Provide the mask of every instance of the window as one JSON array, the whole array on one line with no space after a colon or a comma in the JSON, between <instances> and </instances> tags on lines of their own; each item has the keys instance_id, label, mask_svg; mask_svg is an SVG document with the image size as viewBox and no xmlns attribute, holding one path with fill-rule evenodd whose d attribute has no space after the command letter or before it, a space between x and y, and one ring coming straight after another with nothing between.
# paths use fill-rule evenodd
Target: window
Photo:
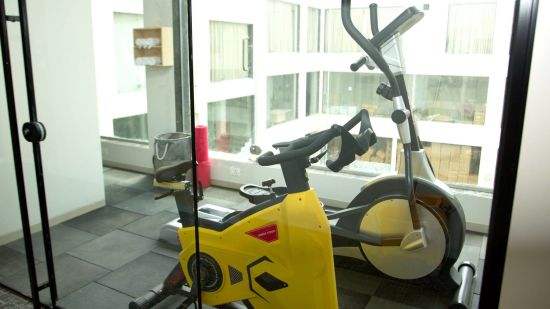
<instances>
[{"instance_id":1,"label":"window","mask_svg":"<svg viewBox=\"0 0 550 309\"><path fill-rule=\"evenodd\" d=\"M409 95L415 108L415 116L420 120L424 120L463 123L480 125L484 125L489 78L485 77L449 76L413 75L415 76L407 76Z\"/></svg>"},{"instance_id":2,"label":"window","mask_svg":"<svg viewBox=\"0 0 550 309\"><path fill-rule=\"evenodd\" d=\"M297 118L298 111L297 107L298 85L298 74L288 74L290 75L271 76L267 78L267 127L286 122Z\"/></svg>"},{"instance_id":3,"label":"window","mask_svg":"<svg viewBox=\"0 0 550 309\"><path fill-rule=\"evenodd\" d=\"M244 97L214 102L208 103L208 127L209 149L223 152L236 153L248 153L248 147L253 143L254 113L254 96Z\"/></svg>"},{"instance_id":4,"label":"window","mask_svg":"<svg viewBox=\"0 0 550 309\"><path fill-rule=\"evenodd\" d=\"M363 155L359 157L347 167L344 169L362 172L366 172L372 174L386 173L391 171L392 141L393 140L390 138L377 137L377 143L370 147L368 151ZM327 147L327 154L321 164L326 166L326 160L331 160L333 161L337 159L340 152L341 142L341 138L337 137L330 142Z\"/></svg>"},{"instance_id":5,"label":"window","mask_svg":"<svg viewBox=\"0 0 550 309\"><path fill-rule=\"evenodd\" d=\"M450 54L491 54L492 50L496 11L496 3L468 3L466 4L451 4L449 7L449 12L447 36L446 52Z\"/></svg>"},{"instance_id":6,"label":"window","mask_svg":"<svg viewBox=\"0 0 550 309\"><path fill-rule=\"evenodd\" d=\"M211 66L210 73L210 81L219 81L246 78L251 78L252 76L252 25L215 21L210 21L210 62Z\"/></svg>"},{"instance_id":7,"label":"window","mask_svg":"<svg viewBox=\"0 0 550 309\"><path fill-rule=\"evenodd\" d=\"M308 43L307 52L320 52L320 44L321 10L314 8L308 8L308 36L307 45Z\"/></svg>"},{"instance_id":8,"label":"window","mask_svg":"<svg viewBox=\"0 0 550 309\"><path fill-rule=\"evenodd\" d=\"M481 153L481 147L477 147L464 145L458 145L438 143L423 142L424 149L429 158L436 177L443 182L469 184L477 185L478 181ZM398 144L397 162L398 170L401 163L402 145Z\"/></svg>"},{"instance_id":9,"label":"window","mask_svg":"<svg viewBox=\"0 0 550 309\"><path fill-rule=\"evenodd\" d=\"M325 19L325 41L324 50L328 53L351 52L363 52L359 46L349 35L345 30L342 24L341 17L341 13L340 9L327 9ZM368 38L372 37L370 30L370 13L369 8L353 8L351 11L351 17L356 27ZM401 13L403 7L378 7L378 15L379 29L381 29L385 26Z\"/></svg>"},{"instance_id":10,"label":"window","mask_svg":"<svg viewBox=\"0 0 550 309\"><path fill-rule=\"evenodd\" d=\"M279 1L271 0L268 3L268 52L297 52L299 44L299 5L287 3Z\"/></svg>"},{"instance_id":11,"label":"window","mask_svg":"<svg viewBox=\"0 0 550 309\"><path fill-rule=\"evenodd\" d=\"M147 114L141 114L132 116L117 118L113 119L113 128L114 136L124 138L138 140L148 140L148 135Z\"/></svg>"},{"instance_id":12,"label":"window","mask_svg":"<svg viewBox=\"0 0 550 309\"><path fill-rule=\"evenodd\" d=\"M320 72L308 72L306 76L306 116L320 113L319 112L319 82Z\"/></svg>"},{"instance_id":13,"label":"window","mask_svg":"<svg viewBox=\"0 0 550 309\"><path fill-rule=\"evenodd\" d=\"M363 108L368 110L371 116L389 117L393 109L391 102L376 94L376 90L379 84L387 79L381 74L361 73L324 72L323 99L323 112L328 114L353 116Z\"/></svg>"}]
</instances>

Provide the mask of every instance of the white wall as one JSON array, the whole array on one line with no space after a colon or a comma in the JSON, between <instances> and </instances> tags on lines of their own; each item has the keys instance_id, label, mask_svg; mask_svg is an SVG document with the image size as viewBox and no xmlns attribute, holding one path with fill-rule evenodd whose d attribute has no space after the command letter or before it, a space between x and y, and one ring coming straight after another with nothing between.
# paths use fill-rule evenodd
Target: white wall
<instances>
[{"instance_id":1,"label":"white wall","mask_svg":"<svg viewBox=\"0 0 550 309\"><path fill-rule=\"evenodd\" d=\"M500 302L500 308L550 308L550 299L548 295L550 284L550 226L548 221L550 217L550 202L547 195L549 186L550 164L547 157L550 150L550 142L547 135L550 129L548 118L550 114L550 90L548 86L550 80L547 73L550 63L548 56L550 52L550 42L547 35L550 28L550 1L539 1L539 6L527 104L513 210Z\"/></svg>"},{"instance_id":2,"label":"white wall","mask_svg":"<svg viewBox=\"0 0 550 309\"><path fill-rule=\"evenodd\" d=\"M104 194L96 101L93 45L90 1L56 0L58 1L31 1L27 3L38 116L39 120L44 123L47 129L47 139L41 143L45 182L49 213L52 224L104 205ZM20 215L11 144L3 77L0 82L0 185L0 245L20 236ZM10 44L16 91L19 127L28 119L20 35L18 23L9 23ZM39 216L31 144L25 141L20 134L27 192L32 225L39 223ZM8 13L18 15L14 0L6 2Z\"/></svg>"}]
</instances>

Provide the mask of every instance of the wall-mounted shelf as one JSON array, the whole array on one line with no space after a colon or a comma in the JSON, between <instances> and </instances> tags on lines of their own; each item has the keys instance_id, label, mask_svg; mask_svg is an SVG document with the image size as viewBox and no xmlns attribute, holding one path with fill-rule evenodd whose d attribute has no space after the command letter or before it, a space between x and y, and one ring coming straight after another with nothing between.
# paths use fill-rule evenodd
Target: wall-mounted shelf
<instances>
[{"instance_id":1,"label":"wall-mounted shelf","mask_svg":"<svg viewBox=\"0 0 550 309\"><path fill-rule=\"evenodd\" d=\"M162 66L173 66L173 36L171 27L160 27L158 28L152 28L134 29L134 63L137 65Z\"/></svg>"}]
</instances>

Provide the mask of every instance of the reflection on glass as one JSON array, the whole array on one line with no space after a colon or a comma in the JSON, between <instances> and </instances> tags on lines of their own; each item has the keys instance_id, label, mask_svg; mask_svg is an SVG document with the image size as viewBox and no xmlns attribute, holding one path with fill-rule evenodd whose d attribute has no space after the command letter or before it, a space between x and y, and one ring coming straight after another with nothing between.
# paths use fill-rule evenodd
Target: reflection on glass
<instances>
[{"instance_id":1,"label":"reflection on glass","mask_svg":"<svg viewBox=\"0 0 550 309\"><path fill-rule=\"evenodd\" d=\"M485 77L451 76L414 75L407 78L409 93L412 102L415 107L415 116L420 120L463 123L480 125L484 125L488 85L489 79Z\"/></svg>"},{"instance_id":2,"label":"reflection on glass","mask_svg":"<svg viewBox=\"0 0 550 309\"><path fill-rule=\"evenodd\" d=\"M320 72L307 72L306 83L306 116L320 113L319 112L319 82Z\"/></svg>"},{"instance_id":3,"label":"reflection on glass","mask_svg":"<svg viewBox=\"0 0 550 309\"><path fill-rule=\"evenodd\" d=\"M248 148L252 144L254 125L254 96L244 97L208 103L208 129L209 149L217 151L233 153L248 152Z\"/></svg>"},{"instance_id":4,"label":"reflection on glass","mask_svg":"<svg viewBox=\"0 0 550 309\"><path fill-rule=\"evenodd\" d=\"M485 77L453 76L420 75L410 75L405 77L410 99L415 109L415 117L420 120L462 123L483 125L485 120L485 111L489 79ZM387 83L386 79L380 74L356 73L324 72L323 99L323 112L335 115L354 115L361 109L368 109L370 116L389 117L393 109L391 102L376 94L376 90L380 83Z\"/></svg>"},{"instance_id":5,"label":"reflection on glass","mask_svg":"<svg viewBox=\"0 0 550 309\"><path fill-rule=\"evenodd\" d=\"M321 10L314 8L308 8L308 43L307 52L320 52L320 25L321 19L320 21Z\"/></svg>"},{"instance_id":6,"label":"reflection on glass","mask_svg":"<svg viewBox=\"0 0 550 309\"><path fill-rule=\"evenodd\" d=\"M423 142L424 149L429 158L436 177L443 182L452 183L460 183L477 185L478 181L481 152L481 147L462 145L458 145L429 142ZM399 171L399 166L401 163L402 147L401 143L398 143L398 154L397 162Z\"/></svg>"},{"instance_id":7,"label":"reflection on glass","mask_svg":"<svg viewBox=\"0 0 550 309\"><path fill-rule=\"evenodd\" d=\"M491 54L492 50L496 13L496 3L461 3L459 4L453 4L449 5L449 13L446 48L446 52L450 54Z\"/></svg>"},{"instance_id":8,"label":"reflection on glass","mask_svg":"<svg viewBox=\"0 0 550 309\"><path fill-rule=\"evenodd\" d=\"M118 93L122 93L139 91L145 89L145 66L138 66L134 64L133 45L134 47L133 36L133 28L143 28L143 15L139 14L121 13L117 12L113 14L114 22L114 36L116 56L116 65L117 87Z\"/></svg>"},{"instance_id":9,"label":"reflection on glass","mask_svg":"<svg viewBox=\"0 0 550 309\"><path fill-rule=\"evenodd\" d=\"M210 60L211 64L210 77L211 81L219 81L246 78L252 78L252 45L252 25L217 21L210 21Z\"/></svg>"},{"instance_id":10,"label":"reflection on glass","mask_svg":"<svg viewBox=\"0 0 550 309\"><path fill-rule=\"evenodd\" d=\"M122 138L140 140L148 140L147 111L146 86L146 80L145 67L141 66L135 65L133 48L134 44L133 31L136 28L143 28L143 14L136 14L115 12L113 15L114 53L116 78L116 93L109 107L109 112L104 112L100 114L100 124L102 128L101 134L104 136L112 136Z\"/></svg>"},{"instance_id":11,"label":"reflection on glass","mask_svg":"<svg viewBox=\"0 0 550 309\"><path fill-rule=\"evenodd\" d=\"M342 25L340 9L327 9L325 19L325 39L324 50L328 53L351 52L364 52L359 46L347 33ZM370 11L368 7L366 8L355 8L351 9L351 17L358 30L368 38L372 37L370 27ZM378 13L379 29L382 29L401 13L403 9L402 7L378 7Z\"/></svg>"},{"instance_id":12,"label":"reflection on glass","mask_svg":"<svg viewBox=\"0 0 550 309\"><path fill-rule=\"evenodd\" d=\"M268 52L297 52L299 43L299 5L282 2L280 1L270 0L268 3Z\"/></svg>"},{"instance_id":13,"label":"reflection on glass","mask_svg":"<svg viewBox=\"0 0 550 309\"><path fill-rule=\"evenodd\" d=\"M298 74L288 74L290 75L271 76L267 78L267 127L271 127L271 126L292 120L297 118L298 109L297 108L298 84Z\"/></svg>"},{"instance_id":14,"label":"reflection on glass","mask_svg":"<svg viewBox=\"0 0 550 309\"><path fill-rule=\"evenodd\" d=\"M362 109L367 109L371 116L389 117L393 109L391 102L376 94L376 90L380 83L386 80L382 74L356 73L324 72L323 99L323 112L334 115L346 115L353 116Z\"/></svg>"},{"instance_id":15,"label":"reflection on glass","mask_svg":"<svg viewBox=\"0 0 550 309\"><path fill-rule=\"evenodd\" d=\"M392 138L377 137L377 143L371 146L365 154L359 157L347 167L345 169L361 172L374 173L382 173L389 172L391 168L392 142ZM341 139L339 136L328 143L327 150L327 154L322 164L325 165L327 160L331 160L333 161L337 159L340 152L341 144Z\"/></svg>"}]
</instances>

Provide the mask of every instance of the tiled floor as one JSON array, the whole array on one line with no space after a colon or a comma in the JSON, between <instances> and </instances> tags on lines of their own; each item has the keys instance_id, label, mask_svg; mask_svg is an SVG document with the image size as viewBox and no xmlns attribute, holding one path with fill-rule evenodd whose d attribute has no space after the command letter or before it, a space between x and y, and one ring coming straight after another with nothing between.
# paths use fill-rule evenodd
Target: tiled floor
<instances>
[{"instance_id":1,"label":"tiled floor","mask_svg":"<svg viewBox=\"0 0 550 309\"><path fill-rule=\"evenodd\" d=\"M151 176L104 168L106 201L107 206L53 227L52 232L52 242L60 301L60 305L68 309L95 308L127 308L130 300L142 294L162 281L167 272L177 263L177 250L157 240L160 226L178 216L174 201L170 197L155 201ZM434 291L380 278L345 268L336 268L339 308L358 308L362 309L389 308L405 309L420 308L445 308L448 300ZM19 240L0 247L0 282L27 295L30 295L23 240ZM486 238L477 234L468 234L460 260L469 260L478 266L478 273L482 273ZM211 187L205 190L205 199L201 202L226 206L242 204L246 201L236 193L225 189ZM33 235L39 280L45 280L46 272L40 233ZM158 308L176 308L183 299L172 297L159 305ZM480 279L478 275L474 284L473 309L479 300ZM41 300L48 301L49 291L41 291ZM0 293L0 303L10 294Z\"/></svg>"}]
</instances>

